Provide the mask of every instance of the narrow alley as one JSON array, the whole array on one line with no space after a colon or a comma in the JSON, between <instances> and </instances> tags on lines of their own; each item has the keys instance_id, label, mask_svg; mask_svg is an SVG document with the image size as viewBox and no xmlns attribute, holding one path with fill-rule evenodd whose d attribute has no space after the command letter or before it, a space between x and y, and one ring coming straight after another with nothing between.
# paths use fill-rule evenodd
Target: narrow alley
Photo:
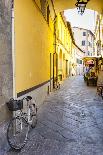
<instances>
[{"instance_id":1,"label":"narrow alley","mask_svg":"<svg viewBox=\"0 0 103 155\"><path fill-rule=\"evenodd\" d=\"M87 87L85 83L82 76L78 76L76 77L72 77L68 79L66 79L60 89L56 91L51 93L46 99L43 105L39 108L38 113L38 123L35 129L31 130L30 134L29 135L29 139L26 145L21 151L22 152L14 152L10 150L6 151L4 155L103 155L103 101L96 93L96 87L91 86Z\"/></svg>"}]
</instances>

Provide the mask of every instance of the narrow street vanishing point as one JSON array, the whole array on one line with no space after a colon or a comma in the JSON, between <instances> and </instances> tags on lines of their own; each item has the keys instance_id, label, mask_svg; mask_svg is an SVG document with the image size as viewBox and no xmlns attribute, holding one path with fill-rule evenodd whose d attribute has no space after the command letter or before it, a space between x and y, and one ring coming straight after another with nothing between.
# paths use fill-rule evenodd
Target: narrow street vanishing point
<instances>
[{"instance_id":1,"label":"narrow street vanishing point","mask_svg":"<svg viewBox=\"0 0 103 155\"><path fill-rule=\"evenodd\" d=\"M46 99L43 105L39 108L38 113L38 123L35 129L31 130L30 134L29 139L26 145L21 151L22 152L14 152L10 149L3 153L6 155L103 155L103 101L96 93L96 87L91 86L87 87L85 83L82 76L78 76L76 77L72 77L65 80L60 89L56 91L51 93Z\"/></svg>"}]
</instances>

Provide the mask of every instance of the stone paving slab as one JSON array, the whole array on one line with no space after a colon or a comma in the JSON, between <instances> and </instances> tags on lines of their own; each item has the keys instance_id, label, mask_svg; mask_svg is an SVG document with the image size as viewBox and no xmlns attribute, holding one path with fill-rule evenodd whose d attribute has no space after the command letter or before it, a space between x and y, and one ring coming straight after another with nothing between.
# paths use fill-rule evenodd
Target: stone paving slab
<instances>
[{"instance_id":1,"label":"stone paving slab","mask_svg":"<svg viewBox=\"0 0 103 155\"><path fill-rule=\"evenodd\" d=\"M46 99L43 105L39 108L38 115L38 123L35 129L31 130L30 134L29 135L29 139L25 146L21 151L22 152L14 152L10 149L8 147L0 152L0 155L103 155L103 101L96 93L96 88L91 86L87 87L83 79L82 75L77 77L73 77L68 79L64 81L63 86L62 84L61 89L51 93Z\"/></svg>"}]
</instances>

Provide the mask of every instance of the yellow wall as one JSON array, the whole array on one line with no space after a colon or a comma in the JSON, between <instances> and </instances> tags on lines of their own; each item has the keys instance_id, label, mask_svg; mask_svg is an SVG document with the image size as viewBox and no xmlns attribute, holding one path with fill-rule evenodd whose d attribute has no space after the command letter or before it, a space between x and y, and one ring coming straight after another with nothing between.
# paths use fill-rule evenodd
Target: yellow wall
<instances>
[{"instance_id":1,"label":"yellow wall","mask_svg":"<svg viewBox=\"0 0 103 155\"><path fill-rule=\"evenodd\" d=\"M45 81L49 80L50 76L50 51L52 54L53 50L53 34L52 29L48 25L38 8L36 7L35 2L32 1L34 0L15 0L14 10L15 14L15 51L16 65L15 63L16 69L15 67L16 73L16 91L17 93L27 89L44 82ZM50 23L52 24L51 20Z\"/></svg>"},{"instance_id":2,"label":"yellow wall","mask_svg":"<svg viewBox=\"0 0 103 155\"><path fill-rule=\"evenodd\" d=\"M61 14L58 14L57 17L57 41L58 49L57 47L58 59L58 75L62 74L62 77L65 78L66 78L67 74L66 76L66 60L68 60L68 64L67 69L68 69L68 73L69 75L69 70L70 66L69 65L71 60L72 54L72 39L66 23L62 17Z\"/></svg>"}]
</instances>

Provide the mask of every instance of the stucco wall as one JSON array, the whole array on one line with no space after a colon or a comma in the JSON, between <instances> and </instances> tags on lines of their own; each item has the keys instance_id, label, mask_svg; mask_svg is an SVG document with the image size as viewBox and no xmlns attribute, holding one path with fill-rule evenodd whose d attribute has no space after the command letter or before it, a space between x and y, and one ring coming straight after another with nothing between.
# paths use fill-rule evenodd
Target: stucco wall
<instances>
[{"instance_id":1,"label":"stucco wall","mask_svg":"<svg viewBox=\"0 0 103 155\"><path fill-rule=\"evenodd\" d=\"M50 53L51 53L53 53L53 31L52 33L51 24L49 27L48 25L42 14L37 6L36 6L34 1L30 0L23 0L21 1L15 0L14 10L15 30L15 50L16 56L15 54L16 60L16 93L18 93L33 87L42 83L49 80L50 78ZM53 58L53 54L52 54L52 56Z\"/></svg>"},{"instance_id":2,"label":"stucco wall","mask_svg":"<svg viewBox=\"0 0 103 155\"><path fill-rule=\"evenodd\" d=\"M10 5L11 7L10 0L0 0L0 122L4 121L9 115L7 111L8 111L6 106L5 105L5 101L7 101L11 96L12 98L13 90L13 82L12 77L13 79L12 66L12 51L11 34L11 10Z\"/></svg>"}]
</instances>

